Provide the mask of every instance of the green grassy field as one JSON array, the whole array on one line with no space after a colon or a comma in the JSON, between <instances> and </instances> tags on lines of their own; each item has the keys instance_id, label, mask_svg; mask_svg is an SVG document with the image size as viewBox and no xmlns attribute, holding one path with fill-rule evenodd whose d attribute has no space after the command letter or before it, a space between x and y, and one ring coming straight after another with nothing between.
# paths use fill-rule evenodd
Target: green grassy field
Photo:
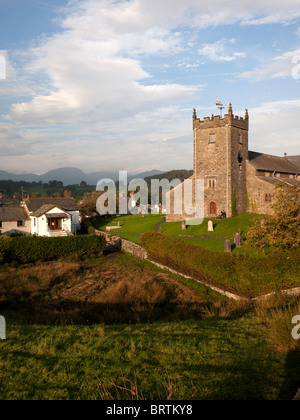
<instances>
[{"instance_id":1,"label":"green grassy field","mask_svg":"<svg viewBox=\"0 0 300 420\"><path fill-rule=\"evenodd\" d=\"M186 231L181 231L181 222L167 223L163 223L158 231L167 236L182 237L183 242L189 243L195 245L214 251L220 252L224 252L224 241L220 241L212 240L215 238L232 239L236 233L241 232L242 239L245 239L247 233L249 228L254 225L256 219L262 216L251 214L245 214L240 216L223 220L213 220L214 226L214 232L208 232L207 229L209 219L205 219L201 225L197 226L188 226ZM163 220L164 216L154 215L146 215L145 217L129 215L120 217L98 219L93 222L95 228L105 230L107 226L115 226L119 220L121 226L120 229L113 230L112 234L141 245L141 234L153 231L155 225ZM261 255L257 250L243 247L239 248L232 247L232 251L236 254L249 254L255 256ZM202 237L208 239L192 239L183 237ZM127 233L136 233L136 235L130 235Z\"/></svg>"},{"instance_id":2,"label":"green grassy field","mask_svg":"<svg viewBox=\"0 0 300 420\"><path fill-rule=\"evenodd\" d=\"M265 331L269 329L265 322L269 308L254 309L243 304L233 304L200 284L166 272L147 262L139 260L127 254L113 254L108 256L84 261L62 261L32 265L16 266L10 265L0 266L0 313L7 318L7 341L0 341L0 399L84 400L89 399L213 400L222 399L248 400L257 399L277 400L281 399L292 400L300 384L300 353L288 350L277 352L266 339ZM288 313L287 333L290 337L290 316ZM275 334L270 329L271 342ZM271 313L272 320L277 318Z\"/></svg>"},{"instance_id":3,"label":"green grassy field","mask_svg":"<svg viewBox=\"0 0 300 420\"><path fill-rule=\"evenodd\" d=\"M278 354L268 351L266 344L257 334L257 324L250 319L245 318L240 320L190 321L130 326L126 325L116 326L95 325L91 326L66 326L24 325L15 320L8 319L8 340L0 343L0 399L58 399L67 400L113 399L211 400L224 399L247 400L262 399L271 400L284 399L291 400L296 393L299 379L299 358L295 355Z\"/></svg>"},{"instance_id":4,"label":"green grassy field","mask_svg":"<svg viewBox=\"0 0 300 420\"><path fill-rule=\"evenodd\" d=\"M111 226L116 226L119 221L121 228L113 231L113 233L118 234L118 231L132 233L140 234L148 232L152 232L156 224L163 220L164 217L159 215L154 215L148 214L144 218L140 215L130 215L126 216L97 219L93 222L94 227L96 228L105 230L106 227Z\"/></svg>"},{"instance_id":5,"label":"green grassy field","mask_svg":"<svg viewBox=\"0 0 300 420\"><path fill-rule=\"evenodd\" d=\"M181 231L181 222L167 223L162 224L162 234L169 236L179 236L179 235L200 237L215 238L220 238L229 239L234 237L234 235L240 231L243 238L244 238L249 228L253 225L255 220L261 216L256 215L252 214L245 214L240 216L232 218L228 218L223 220L219 220L206 218L202 224L198 226L187 226L187 231ZM214 226L214 232L208 232L208 221L212 219Z\"/></svg>"}]
</instances>

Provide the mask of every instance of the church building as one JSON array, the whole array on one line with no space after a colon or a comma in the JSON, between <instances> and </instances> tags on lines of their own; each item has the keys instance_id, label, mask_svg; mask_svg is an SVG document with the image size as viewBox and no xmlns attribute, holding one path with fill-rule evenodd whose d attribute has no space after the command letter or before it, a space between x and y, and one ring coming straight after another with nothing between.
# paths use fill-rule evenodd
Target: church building
<instances>
[{"instance_id":1,"label":"church building","mask_svg":"<svg viewBox=\"0 0 300 420\"><path fill-rule=\"evenodd\" d=\"M285 157L280 157L249 151L248 147L249 115L247 109L244 117L234 116L231 104L225 117L217 116L208 117L203 120L198 119L195 109L193 117L194 149L194 172L191 180L204 179L204 217L216 217L223 212L229 217L246 213L272 214L272 205L274 201L275 185L279 182L283 183L296 184L300 187L300 169ZM174 214L172 202L174 198L174 190L170 192L171 211L167 218L167 222L181 221L191 217L184 214L182 216Z\"/></svg>"}]
</instances>

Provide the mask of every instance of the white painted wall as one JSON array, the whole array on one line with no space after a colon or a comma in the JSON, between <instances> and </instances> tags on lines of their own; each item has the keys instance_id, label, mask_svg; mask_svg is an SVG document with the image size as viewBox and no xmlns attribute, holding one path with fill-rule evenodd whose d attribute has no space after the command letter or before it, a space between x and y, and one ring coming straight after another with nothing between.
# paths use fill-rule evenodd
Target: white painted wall
<instances>
[{"instance_id":1,"label":"white painted wall","mask_svg":"<svg viewBox=\"0 0 300 420\"><path fill-rule=\"evenodd\" d=\"M56 207L53 208L53 209L49 211L45 214L38 218L31 216L31 230L32 234L36 234L39 236L50 236L50 230L48 226L48 220L47 215L56 214L61 214L66 213L60 209ZM72 233L72 216L68 214L66 220L62 220L62 228L67 234L68 235ZM33 225L36 224L36 226Z\"/></svg>"}]
</instances>

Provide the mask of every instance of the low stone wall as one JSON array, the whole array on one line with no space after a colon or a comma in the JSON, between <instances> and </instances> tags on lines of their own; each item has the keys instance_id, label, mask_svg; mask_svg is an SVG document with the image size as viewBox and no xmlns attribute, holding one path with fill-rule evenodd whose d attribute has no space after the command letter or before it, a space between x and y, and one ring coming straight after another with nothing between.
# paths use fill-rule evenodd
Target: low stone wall
<instances>
[{"instance_id":1,"label":"low stone wall","mask_svg":"<svg viewBox=\"0 0 300 420\"><path fill-rule=\"evenodd\" d=\"M147 259L150 262L160 268L189 279L191 279L206 286L222 295L226 296L230 299L238 301L245 301L254 302L266 299L276 295L276 292L250 299L245 298L226 291L214 286L188 276L182 273L176 271L166 266L160 264L148 259L148 254L146 250L139 245L127 240L114 236L111 234L104 231L96 230L96 234L99 235L105 236L107 244L106 250L109 252L114 252L121 251L125 253L130 253L139 258L145 260ZM295 297L300 296L300 287L292 289L286 290L282 290L281 293L283 296L290 297Z\"/></svg>"},{"instance_id":2,"label":"low stone wall","mask_svg":"<svg viewBox=\"0 0 300 420\"><path fill-rule=\"evenodd\" d=\"M121 251L125 252L126 253L130 253L141 259L147 259L148 257L148 255L144 248L143 248L139 245L129 241L122 239L121 240Z\"/></svg>"},{"instance_id":3,"label":"low stone wall","mask_svg":"<svg viewBox=\"0 0 300 420\"><path fill-rule=\"evenodd\" d=\"M107 251L112 252L117 251L121 251L126 253L130 253L141 259L147 259L148 255L146 251L139 245L127 240L112 235L104 231L102 231L96 230L96 234L99 235L103 236L106 238L107 246Z\"/></svg>"}]
</instances>

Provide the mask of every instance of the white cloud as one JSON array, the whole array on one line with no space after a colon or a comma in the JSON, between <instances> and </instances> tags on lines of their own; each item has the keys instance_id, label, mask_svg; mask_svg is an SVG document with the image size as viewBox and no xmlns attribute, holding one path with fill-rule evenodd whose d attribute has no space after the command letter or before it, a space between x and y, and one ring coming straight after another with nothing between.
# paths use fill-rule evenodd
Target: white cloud
<instances>
[{"instance_id":1,"label":"white cloud","mask_svg":"<svg viewBox=\"0 0 300 420\"><path fill-rule=\"evenodd\" d=\"M299 125L294 123L299 120L300 106L300 98L299 100L271 102L263 103L260 107L249 109L250 119L250 142L249 149L254 151L267 153L282 156L286 153L290 155L295 155L300 154L300 144Z\"/></svg>"},{"instance_id":2,"label":"white cloud","mask_svg":"<svg viewBox=\"0 0 300 420\"><path fill-rule=\"evenodd\" d=\"M199 54L206 56L210 60L216 62L230 62L235 60L238 58L244 58L247 54L240 52L235 52L231 53L227 52L229 50L229 46L236 43L235 39L228 40L228 39L223 38L215 43L209 44L205 44L203 48L198 51Z\"/></svg>"},{"instance_id":3,"label":"white cloud","mask_svg":"<svg viewBox=\"0 0 300 420\"><path fill-rule=\"evenodd\" d=\"M13 104L6 118L20 125L20 129L15 134L21 136L19 142L30 146L31 155L24 153L25 159L9 159L5 162L25 168L29 161L36 171L64 165L77 166L95 171L100 165L107 168L121 161L124 166L132 166L133 160L148 167L149 162L164 167L166 154L174 167L180 167L182 159L192 162L192 132L190 148L187 142L180 143L175 139L188 137L192 118L182 111L181 104L194 98L201 91L201 87L167 82L154 82L149 67L146 71L144 59L151 57L155 60L179 53L184 49L193 47L196 52L198 40L195 36L189 46L184 33L224 25L260 25L268 23L291 23L300 16L300 0L266 0L260 2L233 0L229 2L218 0L211 2L200 0L93 0L79 1L71 1L61 21L62 32L38 42L38 47L26 52L30 63L21 70L25 73L15 86L17 92L21 82L26 80L26 87L20 91L33 95L31 100ZM246 56L244 52L236 51L235 40L223 39L215 43L204 45L200 52L213 61L230 62ZM289 57L281 56L262 68L243 75L250 78L286 73ZM178 65L186 69L196 69L199 64L186 57ZM44 127L37 131L26 128L26 124ZM5 132L6 138L13 139L14 133ZM36 86L37 80L42 80L43 84ZM43 144L33 143L40 138ZM50 132L50 127L55 127L57 131ZM178 62L178 56L173 61Z\"/></svg>"},{"instance_id":4,"label":"white cloud","mask_svg":"<svg viewBox=\"0 0 300 420\"><path fill-rule=\"evenodd\" d=\"M293 77L293 75L300 74L300 71L297 70L297 65L300 61L300 49L296 50L287 52L280 56L277 56L262 66L248 72L244 72L241 77L258 81L263 80L270 79L274 79L286 77Z\"/></svg>"}]
</instances>

